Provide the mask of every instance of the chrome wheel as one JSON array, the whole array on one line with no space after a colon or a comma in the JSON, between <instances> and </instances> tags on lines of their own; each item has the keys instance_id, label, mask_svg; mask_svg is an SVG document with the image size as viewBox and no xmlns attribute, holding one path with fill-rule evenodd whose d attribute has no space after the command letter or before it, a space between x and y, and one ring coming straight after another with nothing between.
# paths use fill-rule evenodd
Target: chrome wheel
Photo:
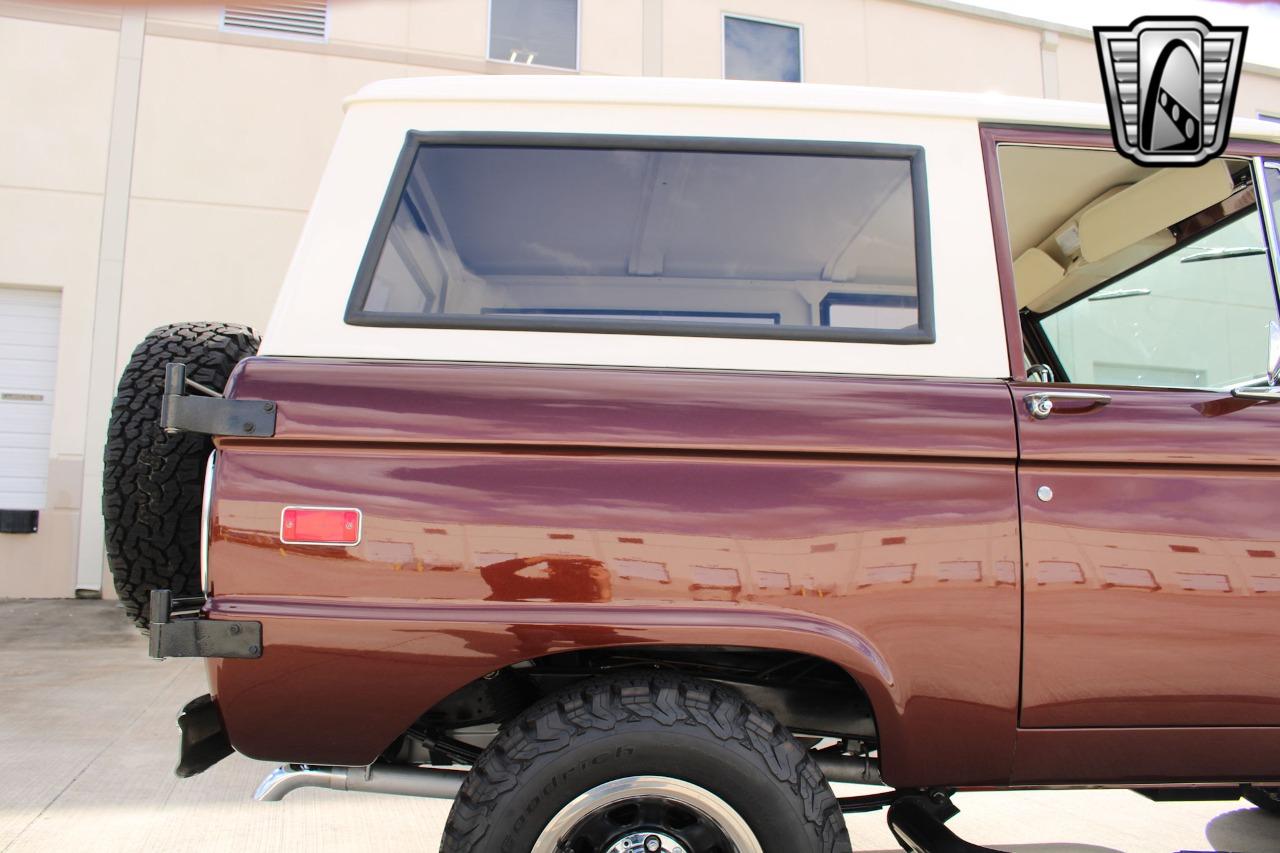
<instances>
[{"instance_id":1,"label":"chrome wheel","mask_svg":"<svg viewBox=\"0 0 1280 853\"><path fill-rule=\"evenodd\" d=\"M581 794L562 808L547 825L533 846L531 853L764 853L759 842L741 815L722 799L706 789L683 780L658 776L635 776L610 781Z\"/></svg>"}]
</instances>

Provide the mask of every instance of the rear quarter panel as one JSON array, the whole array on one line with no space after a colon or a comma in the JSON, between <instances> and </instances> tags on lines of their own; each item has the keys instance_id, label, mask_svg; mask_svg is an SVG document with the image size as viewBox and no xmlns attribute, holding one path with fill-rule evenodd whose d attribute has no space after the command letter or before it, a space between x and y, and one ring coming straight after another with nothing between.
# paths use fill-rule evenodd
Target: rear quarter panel
<instances>
[{"instance_id":1,"label":"rear quarter panel","mask_svg":"<svg viewBox=\"0 0 1280 853\"><path fill-rule=\"evenodd\" d=\"M998 382L682 371L255 358L244 362L232 382L232 396L276 400L280 417L274 439L220 441L210 557L213 617L261 619L265 632L262 659L213 661L212 680L234 746L254 758L352 765L369 763L432 704L467 682L510 663L571 649L661 643L738 645L790 649L831 659L858 680L872 700L881 734L884 776L893 784L995 784L1009 779L1018 695L1020 575L1012 408L1008 389ZM364 513L363 539L351 548L281 544L279 515L286 504L359 507Z\"/></svg>"}]
</instances>

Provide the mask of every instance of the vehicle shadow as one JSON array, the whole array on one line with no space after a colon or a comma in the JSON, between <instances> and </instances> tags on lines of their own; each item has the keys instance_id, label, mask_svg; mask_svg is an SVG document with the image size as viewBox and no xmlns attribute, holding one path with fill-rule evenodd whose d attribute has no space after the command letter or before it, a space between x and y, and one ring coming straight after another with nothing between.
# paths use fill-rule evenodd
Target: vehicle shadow
<instances>
[{"instance_id":1,"label":"vehicle shadow","mask_svg":"<svg viewBox=\"0 0 1280 853\"><path fill-rule=\"evenodd\" d=\"M1280 849L1280 815L1274 815L1257 808L1246 807L1221 814L1214 818L1207 824L1205 832L1212 849L1221 853L1269 853Z\"/></svg>"},{"instance_id":2,"label":"vehicle shadow","mask_svg":"<svg viewBox=\"0 0 1280 853\"><path fill-rule=\"evenodd\" d=\"M1124 850L1118 850L1113 847L1100 847L1096 844L998 844L994 849L999 850L1003 853L1125 853ZM859 853L903 853L900 848L879 850L859 850Z\"/></svg>"}]
</instances>

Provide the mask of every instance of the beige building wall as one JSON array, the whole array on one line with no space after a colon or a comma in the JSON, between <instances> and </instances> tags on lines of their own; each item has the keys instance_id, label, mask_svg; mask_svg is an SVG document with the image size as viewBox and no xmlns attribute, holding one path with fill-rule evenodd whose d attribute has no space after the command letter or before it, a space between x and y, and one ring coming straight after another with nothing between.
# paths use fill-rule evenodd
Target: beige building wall
<instances>
[{"instance_id":1,"label":"beige building wall","mask_svg":"<svg viewBox=\"0 0 1280 853\"><path fill-rule=\"evenodd\" d=\"M63 596L111 588L102 571L100 497L101 444L114 380L136 342L153 326L180 320L220 319L264 325L341 120L341 100L369 81L404 75L549 73L722 77L724 16L727 12L800 26L805 82L943 89L1097 101L1101 95L1095 50L1089 32L978 10L947 0L580 0L579 72L534 68L487 59L488 0L330 0L328 38L320 42L222 31L220 6L94 7L0 0L0 107L7 129L0 137L0 286L58 289L61 295L60 343L47 501L37 534L0 534L0 596ZM1242 78L1237 114L1280 113L1280 71L1252 68Z\"/></svg>"},{"instance_id":2,"label":"beige building wall","mask_svg":"<svg viewBox=\"0 0 1280 853\"><path fill-rule=\"evenodd\" d=\"M75 590L74 573L81 504L97 500L81 494L84 441L84 409L100 234L118 34L110 16L94 15L74 25L0 17L0 115L4 116L5 132L0 133L0 286L57 290L61 295L60 339L49 463L48 497L36 535L0 534L0 596L68 596Z\"/></svg>"}]
</instances>

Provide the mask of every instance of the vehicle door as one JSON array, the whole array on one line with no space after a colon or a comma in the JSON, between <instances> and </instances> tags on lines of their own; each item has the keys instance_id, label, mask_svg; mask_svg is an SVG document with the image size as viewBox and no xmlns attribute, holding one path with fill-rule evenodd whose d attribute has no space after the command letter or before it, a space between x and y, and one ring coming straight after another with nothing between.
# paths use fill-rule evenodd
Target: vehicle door
<instances>
[{"instance_id":1,"label":"vehicle door","mask_svg":"<svg viewBox=\"0 0 1280 853\"><path fill-rule=\"evenodd\" d=\"M1280 725L1280 468L1280 396L1275 387L1277 310L1273 234L1279 170L1259 158L1228 161L1231 183L1226 197L1152 235L1169 244L1095 285L1051 307L1022 306L1021 317L1033 379L1013 383L1020 447L1019 483L1024 545L1025 637L1020 725L1025 728ZM1110 212L1118 233L1151 211ZM1075 240L1091 238L1081 217Z\"/></svg>"}]
</instances>

